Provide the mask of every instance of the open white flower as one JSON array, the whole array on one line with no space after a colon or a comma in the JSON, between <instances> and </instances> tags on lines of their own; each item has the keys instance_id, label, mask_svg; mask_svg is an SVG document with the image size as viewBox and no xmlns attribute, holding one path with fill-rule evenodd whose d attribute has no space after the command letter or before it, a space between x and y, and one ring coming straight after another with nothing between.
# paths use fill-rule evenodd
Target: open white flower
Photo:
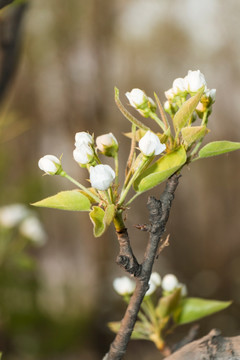
<instances>
[{"instance_id":1,"label":"open white flower","mask_svg":"<svg viewBox=\"0 0 240 360\"><path fill-rule=\"evenodd\" d=\"M25 237L29 239L35 243L39 245L42 245L46 243L47 237L46 233L39 219L33 215L24 219L19 228L20 233Z\"/></svg>"},{"instance_id":2,"label":"open white flower","mask_svg":"<svg viewBox=\"0 0 240 360\"><path fill-rule=\"evenodd\" d=\"M29 215L29 211L25 205L16 203L17 204L13 204L0 207L0 225L4 227L9 228L13 227L17 225L25 218Z\"/></svg>"},{"instance_id":3,"label":"open white flower","mask_svg":"<svg viewBox=\"0 0 240 360\"><path fill-rule=\"evenodd\" d=\"M162 287L164 291L170 292L179 287L179 282L176 276L172 274L168 274L164 276L162 282Z\"/></svg>"},{"instance_id":4,"label":"open white flower","mask_svg":"<svg viewBox=\"0 0 240 360\"><path fill-rule=\"evenodd\" d=\"M52 155L46 155L40 159L38 163L39 168L49 175L54 175L58 173L62 167L61 166L61 162L56 156Z\"/></svg>"},{"instance_id":5,"label":"open white flower","mask_svg":"<svg viewBox=\"0 0 240 360\"><path fill-rule=\"evenodd\" d=\"M76 147L74 151L73 152L73 156L75 161L81 164L87 164L91 162L94 156L94 154L93 150L88 144L84 143L83 142L80 146Z\"/></svg>"},{"instance_id":6,"label":"open white flower","mask_svg":"<svg viewBox=\"0 0 240 360\"><path fill-rule=\"evenodd\" d=\"M96 143L98 150L99 150L105 155L110 156L114 156L118 150L118 144L117 140L113 134L112 133L108 133L97 137L96 139Z\"/></svg>"},{"instance_id":7,"label":"open white flower","mask_svg":"<svg viewBox=\"0 0 240 360\"><path fill-rule=\"evenodd\" d=\"M152 132L148 130L144 136L140 139L139 143L139 147L143 154L147 156L158 155L162 153L166 148L166 145L161 143L157 135Z\"/></svg>"},{"instance_id":8,"label":"open white flower","mask_svg":"<svg viewBox=\"0 0 240 360\"><path fill-rule=\"evenodd\" d=\"M184 79L186 85L186 89L191 92L196 92L203 86L204 86L206 91L207 87L207 84L204 76L200 71L200 70L193 71L189 70L188 73L188 74Z\"/></svg>"},{"instance_id":9,"label":"open white flower","mask_svg":"<svg viewBox=\"0 0 240 360\"><path fill-rule=\"evenodd\" d=\"M119 277L113 280L113 286L116 292L121 295L125 295L133 293L133 292L135 288L135 282L130 279L126 276L122 276L124 277Z\"/></svg>"},{"instance_id":10,"label":"open white flower","mask_svg":"<svg viewBox=\"0 0 240 360\"><path fill-rule=\"evenodd\" d=\"M91 144L92 146L93 142L93 138L89 133L85 132L79 132L75 134L75 145L76 147L80 147L83 144L87 144L85 145Z\"/></svg>"},{"instance_id":11,"label":"open white flower","mask_svg":"<svg viewBox=\"0 0 240 360\"><path fill-rule=\"evenodd\" d=\"M96 189L101 190L107 190L110 186L115 178L115 173L113 169L108 165L107 165L99 164L101 165L91 166L90 169L90 178L91 186Z\"/></svg>"}]
</instances>

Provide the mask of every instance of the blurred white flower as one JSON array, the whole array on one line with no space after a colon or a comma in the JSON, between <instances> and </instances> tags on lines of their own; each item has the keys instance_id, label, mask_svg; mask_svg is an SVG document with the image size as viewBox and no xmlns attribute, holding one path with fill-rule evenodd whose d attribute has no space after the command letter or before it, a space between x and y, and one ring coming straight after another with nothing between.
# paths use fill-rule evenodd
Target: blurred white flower
<instances>
[{"instance_id":1,"label":"blurred white flower","mask_svg":"<svg viewBox=\"0 0 240 360\"><path fill-rule=\"evenodd\" d=\"M105 155L110 156L114 156L118 150L118 144L117 140L113 134L112 133L108 133L97 137L96 139L96 143L98 150L99 150Z\"/></svg>"},{"instance_id":2,"label":"blurred white flower","mask_svg":"<svg viewBox=\"0 0 240 360\"><path fill-rule=\"evenodd\" d=\"M73 156L75 161L81 164L86 164L90 163L93 159L94 155L93 149L86 143L82 143L82 144L75 148L73 152Z\"/></svg>"},{"instance_id":3,"label":"blurred white flower","mask_svg":"<svg viewBox=\"0 0 240 360\"><path fill-rule=\"evenodd\" d=\"M52 155L46 155L40 159L38 163L39 168L47 174L50 175L55 175L61 168L61 162L56 156Z\"/></svg>"},{"instance_id":4,"label":"blurred white flower","mask_svg":"<svg viewBox=\"0 0 240 360\"><path fill-rule=\"evenodd\" d=\"M210 89L209 91L209 89L205 92L205 96L211 99L212 101L212 103L214 103L216 98L216 89Z\"/></svg>"},{"instance_id":5,"label":"blurred white flower","mask_svg":"<svg viewBox=\"0 0 240 360\"><path fill-rule=\"evenodd\" d=\"M78 147L82 145L83 143L87 145L89 144L92 145L93 143L93 138L89 133L85 132L79 132L75 134L75 146Z\"/></svg>"},{"instance_id":6,"label":"blurred white flower","mask_svg":"<svg viewBox=\"0 0 240 360\"><path fill-rule=\"evenodd\" d=\"M46 243L47 237L46 233L39 219L32 215L31 216L24 219L20 225L19 230L22 236L23 236L40 245L42 245Z\"/></svg>"},{"instance_id":7,"label":"blurred white flower","mask_svg":"<svg viewBox=\"0 0 240 360\"><path fill-rule=\"evenodd\" d=\"M175 94L174 93L173 88L168 89L170 90L165 91L165 95L168 100L170 101L174 98Z\"/></svg>"},{"instance_id":8,"label":"blurred white flower","mask_svg":"<svg viewBox=\"0 0 240 360\"><path fill-rule=\"evenodd\" d=\"M110 186L115 178L115 173L113 169L108 165L105 165L102 164L98 165L94 166L96 167L91 166L90 169L90 178L91 186L96 189L101 190L107 190Z\"/></svg>"},{"instance_id":9,"label":"blurred white flower","mask_svg":"<svg viewBox=\"0 0 240 360\"><path fill-rule=\"evenodd\" d=\"M179 283L177 277L175 275L171 274L168 274L164 276L162 280L162 286L163 290L168 291L166 292L170 292L172 291L178 287L179 287Z\"/></svg>"},{"instance_id":10,"label":"blurred white flower","mask_svg":"<svg viewBox=\"0 0 240 360\"><path fill-rule=\"evenodd\" d=\"M144 91L141 90L137 88L135 88L130 91L132 92L126 92L125 94L129 101L130 105L134 107L135 108L137 108L142 105L148 101L148 99Z\"/></svg>"},{"instance_id":11,"label":"blurred white flower","mask_svg":"<svg viewBox=\"0 0 240 360\"><path fill-rule=\"evenodd\" d=\"M178 78L173 81L173 86L172 90L174 94L178 94L181 93L186 92L187 88L186 90L186 83L185 79L181 78Z\"/></svg>"},{"instance_id":12,"label":"blurred white flower","mask_svg":"<svg viewBox=\"0 0 240 360\"><path fill-rule=\"evenodd\" d=\"M164 102L164 107L165 111L169 111L171 107L170 104L170 103L168 100Z\"/></svg>"},{"instance_id":13,"label":"blurred white flower","mask_svg":"<svg viewBox=\"0 0 240 360\"><path fill-rule=\"evenodd\" d=\"M193 71L189 70L188 73L188 74L184 79L186 85L186 89L191 92L197 92L203 85L205 88L205 92L207 89L207 84L204 76L200 71L200 70Z\"/></svg>"},{"instance_id":14,"label":"blurred white flower","mask_svg":"<svg viewBox=\"0 0 240 360\"><path fill-rule=\"evenodd\" d=\"M6 206L0 207L0 225L9 228L13 227L19 224L25 217L29 215L30 212L25 205L21 204L12 204Z\"/></svg>"},{"instance_id":15,"label":"blurred white flower","mask_svg":"<svg viewBox=\"0 0 240 360\"><path fill-rule=\"evenodd\" d=\"M180 283L179 282L178 287L181 288L181 295L182 297L186 297L188 292L187 289L187 288L186 284Z\"/></svg>"},{"instance_id":16,"label":"blurred white flower","mask_svg":"<svg viewBox=\"0 0 240 360\"><path fill-rule=\"evenodd\" d=\"M135 288L135 282L130 279L126 276L122 276L124 277L115 278L113 282L113 286L116 292L121 295L125 295L133 293L133 292Z\"/></svg>"},{"instance_id":17,"label":"blurred white flower","mask_svg":"<svg viewBox=\"0 0 240 360\"><path fill-rule=\"evenodd\" d=\"M160 275L156 272L153 272L150 277L149 284L149 288L146 293L145 296L149 296L150 295L154 292L155 292L156 288L160 286L161 284L161 279Z\"/></svg>"},{"instance_id":18,"label":"blurred white flower","mask_svg":"<svg viewBox=\"0 0 240 360\"><path fill-rule=\"evenodd\" d=\"M148 130L144 136L140 139L139 143L139 147L143 154L147 156L158 155L163 152L166 148L166 145L161 143L157 135L152 132Z\"/></svg>"}]
</instances>

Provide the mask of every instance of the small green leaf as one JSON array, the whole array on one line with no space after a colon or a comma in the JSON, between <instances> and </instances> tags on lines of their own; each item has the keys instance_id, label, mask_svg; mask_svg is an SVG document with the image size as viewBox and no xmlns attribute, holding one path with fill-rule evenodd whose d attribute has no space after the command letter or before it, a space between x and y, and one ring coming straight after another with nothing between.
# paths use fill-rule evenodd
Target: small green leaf
<instances>
[{"instance_id":1,"label":"small green leaf","mask_svg":"<svg viewBox=\"0 0 240 360\"><path fill-rule=\"evenodd\" d=\"M181 132L184 143L187 147L190 147L194 142L202 139L210 130L205 127L207 126L190 126L182 128Z\"/></svg>"},{"instance_id":2,"label":"small green leaf","mask_svg":"<svg viewBox=\"0 0 240 360\"><path fill-rule=\"evenodd\" d=\"M151 166L141 173L134 183L134 188L136 192L143 192L152 188L164 181L177 171L181 167L183 166L186 161L186 152L183 145L176 150L162 157L158 160Z\"/></svg>"},{"instance_id":3,"label":"small green leaf","mask_svg":"<svg viewBox=\"0 0 240 360\"><path fill-rule=\"evenodd\" d=\"M204 91L204 87L202 87L196 94L183 103L183 104L174 116L173 121L175 129L181 130L188 122L199 102Z\"/></svg>"},{"instance_id":4,"label":"small green leaf","mask_svg":"<svg viewBox=\"0 0 240 360\"><path fill-rule=\"evenodd\" d=\"M94 228L93 232L95 237L100 237L106 230L110 224L113 220L115 212L115 208L113 204L106 206L105 212L101 207L97 206L93 206L92 210L89 215L92 222L94 226Z\"/></svg>"},{"instance_id":5,"label":"small green leaf","mask_svg":"<svg viewBox=\"0 0 240 360\"><path fill-rule=\"evenodd\" d=\"M180 306L181 310L179 316L175 319L176 323L180 325L192 322L225 309L226 308L231 305L231 301L227 301L207 300L199 298L186 298L181 300Z\"/></svg>"},{"instance_id":6,"label":"small green leaf","mask_svg":"<svg viewBox=\"0 0 240 360\"><path fill-rule=\"evenodd\" d=\"M131 339L133 339L137 340L142 339L149 340L149 339L151 332L151 324L144 324L139 321L138 320L135 324L134 329L131 336ZM108 326L112 332L117 333L118 333L119 330L121 325L121 322L110 322L109 321Z\"/></svg>"},{"instance_id":7,"label":"small green leaf","mask_svg":"<svg viewBox=\"0 0 240 360\"><path fill-rule=\"evenodd\" d=\"M217 141L209 143L202 148L199 152L199 158L204 158L218 155L229 152L234 151L240 149L240 142L220 141Z\"/></svg>"},{"instance_id":8,"label":"small green leaf","mask_svg":"<svg viewBox=\"0 0 240 360\"><path fill-rule=\"evenodd\" d=\"M172 293L166 296L161 297L158 304L156 308L156 312L159 317L159 318L163 318L166 316L170 315L178 305L181 298L181 288L178 288Z\"/></svg>"},{"instance_id":9,"label":"small green leaf","mask_svg":"<svg viewBox=\"0 0 240 360\"><path fill-rule=\"evenodd\" d=\"M40 201L36 202L30 205L40 207L54 208L56 209L74 211L89 211L91 207L91 204L88 198L78 190L73 190L69 191L64 191L60 192L55 195L46 198Z\"/></svg>"}]
</instances>

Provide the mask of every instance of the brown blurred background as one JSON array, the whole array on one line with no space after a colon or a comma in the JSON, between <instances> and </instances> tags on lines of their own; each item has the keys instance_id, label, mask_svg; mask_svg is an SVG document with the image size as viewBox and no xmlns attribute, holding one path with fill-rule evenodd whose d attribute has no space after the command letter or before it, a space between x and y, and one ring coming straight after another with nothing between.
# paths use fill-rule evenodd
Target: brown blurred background
<instances>
[{"instance_id":1,"label":"brown blurred background","mask_svg":"<svg viewBox=\"0 0 240 360\"><path fill-rule=\"evenodd\" d=\"M240 141L240 47L239 32L240 3L236 1L199 0L127 0L88 0L31 0L23 18L22 47L17 72L1 104L1 147L0 156L1 178L0 205L19 202L27 204L62 190L74 187L59 177L43 177L37 165L38 159L45 154L63 155L63 168L79 181L85 181L86 172L73 161L74 134L79 131L89 131L97 136L112 131L120 143L120 163L123 171L129 142L121 133L129 131L129 124L115 107L113 87L119 87L122 100L127 105L124 93L135 87L144 89L150 97L156 91L161 100L165 100L164 91L170 88L175 77L184 77L189 69L200 70L205 75L209 88L217 88L217 98L209 124L211 131L206 141L221 140ZM95 239L92 234L92 227L87 214L42 209L37 211L48 235L48 241L41 249L29 250L37 262L30 280L20 272L14 275L17 290L9 295L9 314L0 309L0 349L5 355L4 359L100 360L106 352L113 337L106 325L107 321L120 320L125 307L112 288L113 277L124 275L114 262L119 248L112 228L101 238ZM215 327L220 328L225 336L240 335L240 182L239 151L227 155L200 161L184 169L172 210L167 230L170 235L170 247L166 248L153 268L162 275L171 272L187 285L190 296L198 296L223 300L233 299L234 303L228 310L200 321L200 337ZM135 251L140 261L146 244L146 235L134 229L133 224L148 222L146 204L148 193L137 198L128 213L127 223ZM125 359L161 359L160 355L151 343L132 341ZM14 3L1 11L2 22L19 4ZM181 338L189 330L187 326L179 330L177 337ZM150 193L158 196L165 186L160 186Z\"/></svg>"}]
</instances>

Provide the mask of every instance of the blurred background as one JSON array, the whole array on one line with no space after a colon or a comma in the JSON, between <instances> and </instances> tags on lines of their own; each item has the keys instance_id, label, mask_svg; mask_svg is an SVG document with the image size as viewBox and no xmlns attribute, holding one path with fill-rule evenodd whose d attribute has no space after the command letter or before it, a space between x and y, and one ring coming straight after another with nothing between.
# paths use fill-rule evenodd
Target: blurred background
<instances>
[{"instance_id":1,"label":"blurred background","mask_svg":"<svg viewBox=\"0 0 240 360\"><path fill-rule=\"evenodd\" d=\"M93 238L91 225L87 214L45 209L31 209L29 204L59 191L73 188L71 184L59 177L43 177L37 165L38 159L45 154L63 155L62 163L65 170L79 181L85 183L86 172L73 161L74 136L77 131L88 131L96 136L112 131L119 141L121 170L124 168L128 153L129 140L122 135L130 129L126 119L121 115L114 102L114 85L119 88L122 101L127 104L124 93L136 87L144 89L150 97L156 91L161 100L165 101L164 91L170 88L174 79L185 76L188 70L200 70L206 77L208 88L217 88L217 97L209 123L210 132L206 141L221 140L240 141L240 48L239 31L240 2L235 1L199 0L127 0L88 0L32 0L28 2L16 1L0 10L0 51L1 55L0 92L0 185L0 220L0 348L6 360L60 360L101 360L114 336L107 328L107 322L121 319L125 306L112 287L114 277L124 275L115 263L119 245L112 227L102 238ZM170 233L170 246L164 250L153 268L161 274L173 273L187 285L189 295L224 300L233 299L233 304L229 309L201 321L199 336L203 336L213 328L219 328L225 336L240 335L240 179L240 152L196 162L184 169L176 195L166 233ZM135 253L141 262L148 235L137 230L132 225L149 221L146 206L148 193L138 198L127 213L127 224ZM131 341L126 359L162 359L151 342ZM25 233L21 217L34 219L30 233ZM188 333L189 325L178 330L175 341ZM150 193L157 197L164 188L163 184ZM9 204L15 204L15 210L6 208Z\"/></svg>"}]
</instances>

